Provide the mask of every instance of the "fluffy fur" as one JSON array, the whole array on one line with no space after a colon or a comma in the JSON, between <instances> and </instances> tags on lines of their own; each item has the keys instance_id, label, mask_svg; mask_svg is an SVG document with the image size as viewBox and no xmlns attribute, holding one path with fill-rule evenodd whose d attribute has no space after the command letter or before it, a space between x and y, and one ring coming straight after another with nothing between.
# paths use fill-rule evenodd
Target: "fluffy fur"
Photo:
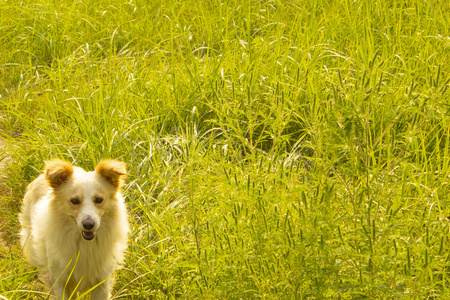
<instances>
[{"instance_id":1,"label":"fluffy fur","mask_svg":"<svg viewBox=\"0 0 450 300\"><path fill-rule=\"evenodd\" d=\"M126 249L129 227L126 209L120 189L126 170L124 163L116 160L103 160L96 166L95 171L88 172L65 161L56 159L46 162L44 172L27 187L20 218L22 229L20 235L24 253L30 263L44 269L45 279L56 299L69 299L72 294L89 290L97 286L91 293L91 299L109 299L113 280L113 272L123 260L123 253Z\"/></svg>"}]
</instances>

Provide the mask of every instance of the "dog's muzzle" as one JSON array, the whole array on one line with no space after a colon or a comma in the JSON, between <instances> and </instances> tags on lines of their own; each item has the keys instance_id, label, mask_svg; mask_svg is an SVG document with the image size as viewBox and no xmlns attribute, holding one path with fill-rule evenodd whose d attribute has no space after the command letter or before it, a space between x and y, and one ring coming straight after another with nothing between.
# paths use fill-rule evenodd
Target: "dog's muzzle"
<instances>
[{"instance_id":1,"label":"dog's muzzle","mask_svg":"<svg viewBox=\"0 0 450 300\"><path fill-rule=\"evenodd\" d=\"M95 226L95 221L90 217L88 217L82 221L82 225L85 230L83 232L82 230L82 235L85 240L91 240L95 238L95 232L93 229Z\"/></svg>"}]
</instances>

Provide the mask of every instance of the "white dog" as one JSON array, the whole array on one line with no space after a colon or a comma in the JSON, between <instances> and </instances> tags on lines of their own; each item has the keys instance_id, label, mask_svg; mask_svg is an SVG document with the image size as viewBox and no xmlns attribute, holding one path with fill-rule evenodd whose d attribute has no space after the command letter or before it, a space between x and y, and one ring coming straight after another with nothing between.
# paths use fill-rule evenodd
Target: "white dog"
<instances>
[{"instance_id":1,"label":"white dog","mask_svg":"<svg viewBox=\"0 0 450 300\"><path fill-rule=\"evenodd\" d=\"M22 211L19 217L22 226L21 241L25 255L30 263L44 269L46 280L57 299L68 299L80 292L84 292L94 288L91 293L91 299L109 299L113 280L113 272L123 260L123 253L126 249L129 227L126 208L120 190L122 179L126 172L125 163L114 160L103 160L96 166L95 171L88 172L65 161L56 159L46 162L44 173L31 183L27 188L23 203Z\"/></svg>"}]
</instances>

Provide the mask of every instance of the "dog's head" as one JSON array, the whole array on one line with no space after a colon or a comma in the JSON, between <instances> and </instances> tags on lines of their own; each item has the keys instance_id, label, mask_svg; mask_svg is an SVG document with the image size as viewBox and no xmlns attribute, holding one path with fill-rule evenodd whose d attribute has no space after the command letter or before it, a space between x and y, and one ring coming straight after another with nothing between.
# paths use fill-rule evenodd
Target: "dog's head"
<instances>
[{"instance_id":1,"label":"dog's head","mask_svg":"<svg viewBox=\"0 0 450 300\"><path fill-rule=\"evenodd\" d=\"M88 172L65 161L55 159L46 162L44 171L45 177L53 191L54 196L52 205L65 216L71 217L75 222L85 240L91 240L95 238L96 234L96 230L100 227L103 215L111 210L117 200L116 196L121 187L126 170L125 163L115 160L103 160L99 162L94 171Z\"/></svg>"}]
</instances>

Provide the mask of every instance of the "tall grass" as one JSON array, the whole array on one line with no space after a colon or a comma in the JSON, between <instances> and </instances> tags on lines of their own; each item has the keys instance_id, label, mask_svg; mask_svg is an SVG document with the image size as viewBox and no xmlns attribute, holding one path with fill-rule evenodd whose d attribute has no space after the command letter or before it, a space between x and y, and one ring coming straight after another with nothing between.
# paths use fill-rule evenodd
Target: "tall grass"
<instances>
[{"instance_id":1,"label":"tall grass","mask_svg":"<svg viewBox=\"0 0 450 300\"><path fill-rule=\"evenodd\" d=\"M9 246L1 250L0 294L12 299L42 298L35 271L21 258L16 236L18 207L26 185L42 170L44 160L58 156L90 169L100 158L113 157L128 162L129 176L125 190L133 226L126 265L117 274L114 297L128 299L177 298L264 298L268 299L339 298L445 298L449 296L448 246L449 232L448 184L449 164L449 32L450 6L444 1L218 1L214 2L188 1L30 1L14 2L3 0L0 6L0 128L7 147L1 150L12 155L8 168L2 171L2 229Z\"/></svg>"}]
</instances>

